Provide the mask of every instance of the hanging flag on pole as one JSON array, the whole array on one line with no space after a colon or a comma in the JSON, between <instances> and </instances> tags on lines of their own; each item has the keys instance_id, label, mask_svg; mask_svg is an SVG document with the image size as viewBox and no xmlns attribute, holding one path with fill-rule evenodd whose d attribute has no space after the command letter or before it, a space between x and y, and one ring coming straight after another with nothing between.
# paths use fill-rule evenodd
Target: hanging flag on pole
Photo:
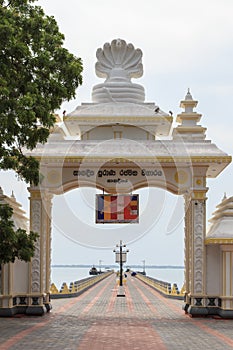
<instances>
[{"instance_id":1,"label":"hanging flag on pole","mask_svg":"<svg viewBox=\"0 0 233 350\"><path fill-rule=\"evenodd\" d=\"M97 194L96 197L96 223L139 223L139 194L129 195L119 195Z\"/></svg>"}]
</instances>

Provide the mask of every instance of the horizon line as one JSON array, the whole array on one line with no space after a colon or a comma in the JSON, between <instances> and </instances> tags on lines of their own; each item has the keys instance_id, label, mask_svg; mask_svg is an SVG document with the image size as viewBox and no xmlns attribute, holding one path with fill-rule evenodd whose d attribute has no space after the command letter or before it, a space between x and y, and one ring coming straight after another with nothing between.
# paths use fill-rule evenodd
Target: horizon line
<instances>
[{"instance_id":1,"label":"horizon line","mask_svg":"<svg viewBox=\"0 0 233 350\"><path fill-rule=\"evenodd\" d=\"M100 265L98 264L52 264L51 267L90 267L95 266L100 267ZM184 266L182 265L145 265L145 268L172 268L184 268ZM130 264L132 265L128 265L124 266L127 268L134 267L140 268L144 268L144 266L142 265L134 264ZM110 265L106 264L105 265L101 265L101 268L116 267L118 267L118 265L108 264Z\"/></svg>"}]
</instances>

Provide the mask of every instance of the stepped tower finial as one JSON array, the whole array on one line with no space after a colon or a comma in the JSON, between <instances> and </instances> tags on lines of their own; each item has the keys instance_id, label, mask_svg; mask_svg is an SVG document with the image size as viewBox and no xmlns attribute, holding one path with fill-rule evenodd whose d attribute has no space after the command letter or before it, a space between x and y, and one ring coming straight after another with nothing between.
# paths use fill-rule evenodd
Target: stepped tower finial
<instances>
[{"instance_id":1,"label":"stepped tower finial","mask_svg":"<svg viewBox=\"0 0 233 350\"><path fill-rule=\"evenodd\" d=\"M187 93L185 97L185 101L193 101L192 95L191 94L190 89L189 87Z\"/></svg>"},{"instance_id":2,"label":"stepped tower finial","mask_svg":"<svg viewBox=\"0 0 233 350\"><path fill-rule=\"evenodd\" d=\"M184 109L184 112L181 113L177 115L176 121L181 124L174 128L173 133L173 139L179 138L182 137L183 139L190 140L201 140L205 139L205 134L206 128L202 127L203 126L196 124L200 121L201 117L201 114L196 113L194 110L198 103L198 101L194 100L191 94L190 89L189 87L188 90L186 94L185 99L180 102L180 107Z\"/></svg>"},{"instance_id":3,"label":"stepped tower finial","mask_svg":"<svg viewBox=\"0 0 233 350\"><path fill-rule=\"evenodd\" d=\"M224 196L223 196L222 200L223 202L226 198L227 200L226 192L224 192Z\"/></svg>"}]
</instances>

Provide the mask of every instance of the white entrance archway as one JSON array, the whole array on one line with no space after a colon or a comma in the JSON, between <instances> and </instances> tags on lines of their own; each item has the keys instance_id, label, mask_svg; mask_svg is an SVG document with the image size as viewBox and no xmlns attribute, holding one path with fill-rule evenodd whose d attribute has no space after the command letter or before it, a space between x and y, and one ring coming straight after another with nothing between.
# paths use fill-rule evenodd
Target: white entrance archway
<instances>
[{"instance_id":1,"label":"white entrance archway","mask_svg":"<svg viewBox=\"0 0 233 350\"><path fill-rule=\"evenodd\" d=\"M50 272L51 206L53 194L60 194L72 189L84 186L98 187L108 193L129 193L140 188L153 186L165 189L175 194L185 196L185 295L184 310L193 315L202 315L210 313L209 298L214 296L206 293L206 250L205 246L206 228L206 194L208 190L205 178L218 176L231 161L231 157L219 149L210 141L205 139L205 128L198 124L202 116L193 110L197 105L189 90L180 106L185 110L177 116L178 126L170 133L173 119L171 114L163 112L155 103L144 103L145 95L143 87L130 81L142 75L142 51L118 38L97 51L96 73L100 78L106 78L105 82L94 86L92 96L94 102L81 104L76 110L65 116L63 121L57 124L46 145L40 145L30 154L40 160L41 181L38 187L33 186L29 188L31 205L30 214L31 230L41 233L35 255L32 260L29 283L29 305L26 313L39 314L44 312L45 308L50 309L49 291L50 285Z\"/></svg>"}]
</instances>

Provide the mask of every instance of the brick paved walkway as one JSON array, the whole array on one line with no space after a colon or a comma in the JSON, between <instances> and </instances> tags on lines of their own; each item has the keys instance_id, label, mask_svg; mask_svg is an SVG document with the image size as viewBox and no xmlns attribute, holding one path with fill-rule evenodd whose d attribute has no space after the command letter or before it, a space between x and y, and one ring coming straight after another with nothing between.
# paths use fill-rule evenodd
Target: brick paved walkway
<instances>
[{"instance_id":1,"label":"brick paved walkway","mask_svg":"<svg viewBox=\"0 0 233 350\"><path fill-rule=\"evenodd\" d=\"M233 349L233 320L224 320L215 318L189 318L181 309L182 301L164 298L152 289L130 275L127 279L126 297L117 297L116 276L112 275L78 297L71 299L63 299L53 300L53 311L42 317L35 317L19 316L12 318L0 318L0 350L51 350L117 350L162 350L169 349L174 350L191 349L206 350Z\"/></svg>"}]
</instances>

